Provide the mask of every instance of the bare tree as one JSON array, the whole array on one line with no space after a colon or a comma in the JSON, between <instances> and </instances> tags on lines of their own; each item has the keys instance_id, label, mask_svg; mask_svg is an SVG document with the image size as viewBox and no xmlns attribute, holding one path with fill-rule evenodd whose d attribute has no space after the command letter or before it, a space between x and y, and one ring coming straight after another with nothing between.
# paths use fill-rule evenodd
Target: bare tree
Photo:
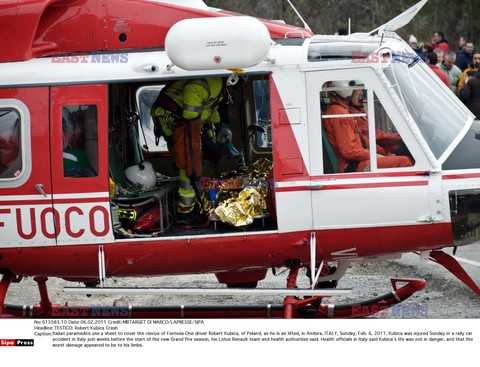
<instances>
[{"instance_id":1,"label":"bare tree","mask_svg":"<svg viewBox=\"0 0 480 367\"><path fill-rule=\"evenodd\" d=\"M352 32L367 32L383 24L419 1L418 0L291 0L314 32L318 34L332 34L340 28L347 28L348 18L352 18ZM419 41L430 42L434 32L438 30L443 31L455 51L457 38L462 35L477 41L480 49L480 22L477 15L480 7L480 0L430 0L410 24L398 31L399 35L405 39L414 33ZM281 19L292 25L302 26L301 22L289 6L287 0L204 0L208 5L268 19Z\"/></svg>"}]
</instances>

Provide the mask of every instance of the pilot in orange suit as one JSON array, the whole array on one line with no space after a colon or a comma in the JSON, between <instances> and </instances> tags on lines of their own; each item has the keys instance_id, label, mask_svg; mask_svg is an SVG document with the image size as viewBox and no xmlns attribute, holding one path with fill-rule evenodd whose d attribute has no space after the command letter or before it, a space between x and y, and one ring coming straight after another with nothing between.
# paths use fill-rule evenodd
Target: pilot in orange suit
<instances>
[{"instance_id":1,"label":"pilot in orange suit","mask_svg":"<svg viewBox=\"0 0 480 367\"><path fill-rule=\"evenodd\" d=\"M398 133L387 133L379 129L375 129L375 136L377 147L380 146L387 153L395 154L398 149L402 139ZM363 137L368 140L369 133L368 132L368 120L366 116L362 116L357 118L358 126L361 132ZM359 107L349 106L349 114L357 114L361 113L366 115L366 112L363 107Z\"/></svg>"},{"instance_id":2,"label":"pilot in orange suit","mask_svg":"<svg viewBox=\"0 0 480 367\"><path fill-rule=\"evenodd\" d=\"M370 156L368 134L366 127L368 127L366 117L357 116L353 117L347 116L341 116L337 118L324 118L323 121L327 137L337 157L339 167L339 172L362 172L370 170ZM344 87L353 86L352 82L333 82L334 86L342 87L342 89L335 92L335 95L331 99L331 103L323 115L348 115L364 113L362 108L363 90L356 90ZM378 145L376 147L378 168L409 167L413 165L411 161L407 156L396 156L391 154L385 149ZM398 140L396 135L388 137L392 140L387 139L391 143ZM380 138L386 138L380 131L375 133Z\"/></svg>"}]
</instances>

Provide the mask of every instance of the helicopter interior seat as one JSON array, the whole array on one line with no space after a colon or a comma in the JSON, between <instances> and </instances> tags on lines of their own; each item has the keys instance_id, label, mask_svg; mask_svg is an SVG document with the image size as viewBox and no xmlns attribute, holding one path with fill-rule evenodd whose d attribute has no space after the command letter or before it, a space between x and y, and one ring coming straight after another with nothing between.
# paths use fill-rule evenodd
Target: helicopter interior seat
<instances>
[{"instance_id":1,"label":"helicopter interior seat","mask_svg":"<svg viewBox=\"0 0 480 367\"><path fill-rule=\"evenodd\" d=\"M145 208L151 206L158 206L159 220L159 232L162 233L168 229L170 225L170 216L175 208L175 197L176 179L163 180L159 183L157 179L157 184L154 188L147 190L143 189L137 190L130 190L125 173L123 169L118 151L114 144L109 143L109 174L116 187L115 191L111 197L111 201L120 208L124 209ZM138 211L145 214L145 210ZM137 221L140 219L137 215Z\"/></svg>"},{"instance_id":2,"label":"helicopter interior seat","mask_svg":"<svg viewBox=\"0 0 480 367\"><path fill-rule=\"evenodd\" d=\"M325 174L339 173L338 166L338 162L334 150L327 137L324 126L323 120L321 124L322 136L323 165L324 173ZM324 113L330 104L330 98L323 95L321 95L321 105L322 113Z\"/></svg>"},{"instance_id":3,"label":"helicopter interior seat","mask_svg":"<svg viewBox=\"0 0 480 367\"><path fill-rule=\"evenodd\" d=\"M324 174L330 174L339 172L338 167L338 162L334 151L327 137L323 124L322 125L322 132L323 154L323 162Z\"/></svg>"}]
</instances>

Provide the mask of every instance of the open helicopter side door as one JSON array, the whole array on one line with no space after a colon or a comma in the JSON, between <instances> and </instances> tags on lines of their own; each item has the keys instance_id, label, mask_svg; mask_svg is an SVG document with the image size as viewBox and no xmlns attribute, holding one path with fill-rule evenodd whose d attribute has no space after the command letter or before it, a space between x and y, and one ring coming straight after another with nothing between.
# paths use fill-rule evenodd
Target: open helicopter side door
<instances>
[{"instance_id":1,"label":"open helicopter side door","mask_svg":"<svg viewBox=\"0 0 480 367\"><path fill-rule=\"evenodd\" d=\"M80 85L78 86L59 86L50 88L51 140L51 150L53 209L56 221L56 235L58 244L89 243L102 243L113 242L113 235L110 215L109 200L108 146L107 138L108 120L108 85Z\"/></svg>"},{"instance_id":2,"label":"open helicopter side door","mask_svg":"<svg viewBox=\"0 0 480 367\"><path fill-rule=\"evenodd\" d=\"M311 179L313 218L314 228L320 230L354 228L379 228L379 237L386 233L393 238L400 236L406 228L414 229L423 224L427 224L434 215L431 208L432 192L436 192L429 187L431 179L428 173L432 168L425 155L384 85L372 67L362 67L323 71L307 72L307 91L310 149L310 156L318 159L311 159ZM326 135L324 126L327 119L337 117L328 115L328 107L335 99L336 89L332 86L341 84L334 81L348 82L355 81L364 92L364 110L355 112L350 116L356 122L361 118L368 119L368 148L370 152L370 164L361 172L342 173L331 144ZM378 130L384 133L399 133L404 147L402 155L408 156L411 162L411 167L380 168L376 145L381 143ZM356 256L358 249L353 245L341 256ZM396 145L390 152L398 154ZM346 242L354 243L356 239L350 239ZM441 199L439 191L437 200Z\"/></svg>"}]
</instances>

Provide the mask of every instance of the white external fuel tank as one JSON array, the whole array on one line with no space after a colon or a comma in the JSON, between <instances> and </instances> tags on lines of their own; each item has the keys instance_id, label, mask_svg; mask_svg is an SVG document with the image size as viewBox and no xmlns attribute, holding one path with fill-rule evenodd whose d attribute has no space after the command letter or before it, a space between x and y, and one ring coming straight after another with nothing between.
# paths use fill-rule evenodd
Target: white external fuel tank
<instances>
[{"instance_id":1,"label":"white external fuel tank","mask_svg":"<svg viewBox=\"0 0 480 367\"><path fill-rule=\"evenodd\" d=\"M231 69L238 69L251 67L262 61L268 54L271 43L269 31L257 18L242 16L240 17L224 17L189 19L178 22L170 29L166 37L165 44L167 55L174 64L183 69L191 71L200 70Z\"/></svg>"}]
</instances>

